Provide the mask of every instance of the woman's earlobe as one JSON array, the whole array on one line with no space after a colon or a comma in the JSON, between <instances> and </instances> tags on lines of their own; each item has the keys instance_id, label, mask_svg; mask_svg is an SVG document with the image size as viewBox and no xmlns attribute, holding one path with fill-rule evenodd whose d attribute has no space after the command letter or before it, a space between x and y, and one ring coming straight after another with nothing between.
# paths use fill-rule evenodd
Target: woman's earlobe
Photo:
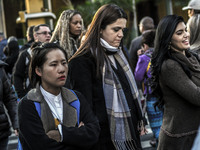
<instances>
[{"instance_id":1,"label":"woman's earlobe","mask_svg":"<svg viewBox=\"0 0 200 150\"><path fill-rule=\"evenodd\" d=\"M35 68L35 72L38 76L42 76L41 69L37 67Z\"/></svg>"}]
</instances>

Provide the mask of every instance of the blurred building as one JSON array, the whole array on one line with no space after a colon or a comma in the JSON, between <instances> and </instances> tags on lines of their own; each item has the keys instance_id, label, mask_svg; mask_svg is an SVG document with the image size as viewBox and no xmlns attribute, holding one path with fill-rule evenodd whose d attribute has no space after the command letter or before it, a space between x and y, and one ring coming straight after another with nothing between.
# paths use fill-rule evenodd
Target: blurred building
<instances>
[{"instance_id":1,"label":"blurred building","mask_svg":"<svg viewBox=\"0 0 200 150\"><path fill-rule=\"evenodd\" d=\"M4 32L7 38L12 35L15 36L19 39L24 39L26 34L26 30L28 26L41 23L46 23L50 25L51 29L53 29L60 14L63 10L72 8L72 7L76 8L76 5L85 3L86 0L0 0L0 32ZM156 26L162 17L170 13L171 12L175 14L183 16L187 22L187 11L182 11L182 7L186 5L189 2L186 0L137 0L136 6L137 16L137 20L139 20L145 16L151 16L155 21Z\"/></svg>"}]
</instances>

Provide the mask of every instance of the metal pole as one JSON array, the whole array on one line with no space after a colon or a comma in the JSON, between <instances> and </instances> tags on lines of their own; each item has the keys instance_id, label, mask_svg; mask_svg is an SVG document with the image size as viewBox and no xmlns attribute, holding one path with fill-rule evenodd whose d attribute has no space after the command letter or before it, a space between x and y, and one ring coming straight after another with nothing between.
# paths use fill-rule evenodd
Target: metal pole
<instances>
[{"instance_id":1,"label":"metal pole","mask_svg":"<svg viewBox=\"0 0 200 150\"><path fill-rule=\"evenodd\" d=\"M173 13L172 0L165 0L167 12L167 15L172 15Z\"/></svg>"},{"instance_id":2,"label":"metal pole","mask_svg":"<svg viewBox=\"0 0 200 150\"><path fill-rule=\"evenodd\" d=\"M136 6L135 0L131 1L133 2L133 32L132 32L134 37L138 36L138 30L137 25L138 25L137 21L137 17Z\"/></svg>"},{"instance_id":3,"label":"metal pole","mask_svg":"<svg viewBox=\"0 0 200 150\"><path fill-rule=\"evenodd\" d=\"M49 0L47 1L48 5L49 12L52 12L52 9L51 0ZM53 19L50 19L49 21L51 30L53 30L54 26L53 25Z\"/></svg>"},{"instance_id":4,"label":"metal pole","mask_svg":"<svg viewBox=\"0 0 200 150\"><path fill-rule=\"evenodd\" d=\"M3 32L5 37L7 37L6 27L5 20L4 7L3 0L0 0L0 31Z\"/></svg>"}]
</instances>

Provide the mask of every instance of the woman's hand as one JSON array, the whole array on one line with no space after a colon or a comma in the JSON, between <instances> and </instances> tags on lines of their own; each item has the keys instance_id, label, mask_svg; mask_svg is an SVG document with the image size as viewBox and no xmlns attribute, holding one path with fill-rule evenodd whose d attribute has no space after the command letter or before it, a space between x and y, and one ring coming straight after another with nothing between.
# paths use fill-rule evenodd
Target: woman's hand
<instances>
[{"instance_id":1,"label":"woman's hand","mask_svg":"<svg viewBox=\"0 0 200 150\"><path fill-rule=\"evenodd\" d=\"M18 129L15 129L14 132L17 137L19 134L19 133Z\"/></svg>"},{"instance_id":2,"label":"woman's hand","mask_svg":"<svg viewBox=\"0 0 200 150\"><path fill-rule=\"evenodd\" d=\"M148 131L144 126L140 132L140 136L146 135L148 132Z\"/></svg>"},{"instance_id":3,"label":"woman's hand","mask_svg":"<svg viewBox=\"0 0 200 150\"><path fill-rule=\"evenodd\" d=\"M78 127L79 128L82 126L84 126L84 123L81 121Z\"/></svg>"},{"instance_id":4,"label":"woman's hand","mask_svg":"<svg viewBox=\"0 0 200 150\"><path fill-rule=\"evenodd\" d=\"M137 55L140 56L140 55L144 54L144 50L143 49L139 49L137 52Z\"/></svg>"}]
</instances>

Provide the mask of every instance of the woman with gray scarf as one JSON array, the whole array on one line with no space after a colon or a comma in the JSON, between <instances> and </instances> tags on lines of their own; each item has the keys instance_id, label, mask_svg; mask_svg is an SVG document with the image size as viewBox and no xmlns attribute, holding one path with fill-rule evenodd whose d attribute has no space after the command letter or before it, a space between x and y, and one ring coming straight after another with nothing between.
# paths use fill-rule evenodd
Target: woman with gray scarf
<instances>
[{"instance_id":1,"label":"woman with gray scarf","mask_svg":"<svg viewBox=\"0 0 200 150\"><path fill-rule=\"evenodd\" d=\"M99 140L93 150L141 150L140 135L141 131L144 131L142 122L143 116L140 102L140 98L134 77L127 58L123 49L123 45L122 41L124 34L124 30L126 29L127 17L126 13L119 7L113 4L107 4L99 8L94 17L90 27L86 34L85 40L75 55L71 59L69 63L69 69L67 86L80 92L85 96L97 117L98 117L101 129Z\"/></svg>"}]
</instances>

